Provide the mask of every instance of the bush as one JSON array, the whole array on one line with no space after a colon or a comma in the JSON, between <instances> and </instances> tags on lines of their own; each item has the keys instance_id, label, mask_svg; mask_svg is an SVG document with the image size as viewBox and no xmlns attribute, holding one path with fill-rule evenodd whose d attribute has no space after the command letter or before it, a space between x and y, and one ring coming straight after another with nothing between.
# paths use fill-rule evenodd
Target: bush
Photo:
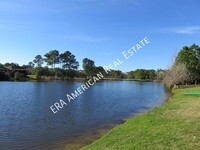
<instances>
[{"instance_id":1,"label":"bush","mask_svg":"<svg viewBox=\"0 0 200 150\"><path fill-rule=\"evenodd\" d=\"M84 72L80 72L76 70L66 70L58 68L52 69L45 67L46 68L38 67L36 68L34 68L31 73L32 75L36 75L37 79L41 79L41 76L46 76L51 78L49 79L54 79L58 77L58 78L65 79L71 79L77 77L85 78L84 77L86 76L82 73Z\"/></svg>"},{"instance_id":2,"label":"bush","mask_svg":"<svg viewBox=\"0 0 200 150\"><path fill-rule=\"evenodd\" d=\"M14 75L14 79L18 81L23 80L25 80L25 78L24 74L19 72L15 72Z\"/></svg>"},{"instance_id":3,"label":"bush","mask_svg":"<svg viewBox=\"0 0 200 150\"><path fill-rule=\"evenodd\" d=\"M0 81L8 81L9 79L9 78L4 72L0 72Z\"/></svg>"}]
</instances>

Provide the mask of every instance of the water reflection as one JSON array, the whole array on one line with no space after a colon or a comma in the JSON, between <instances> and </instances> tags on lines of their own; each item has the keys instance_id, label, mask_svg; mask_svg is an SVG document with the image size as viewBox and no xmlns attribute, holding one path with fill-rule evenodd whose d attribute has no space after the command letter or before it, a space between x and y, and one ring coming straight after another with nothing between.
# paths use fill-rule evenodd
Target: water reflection
<instances>
[{"instance_id":1,"label":"water reflection","mask_svg":"<svg viewBox=\"0 0 200 150\"><path fill-rule=\"evenodd\" d=\"M31 149L62 149L65 143L73 143L74 139L78 137L82 137L86 136L90 133L96 136L99 136L99 129L110 126L111 127L120 122L126 117L146 110L156 106L164 102L164 98L166 95L164 86L159 83L127 81L103 81L99 82L86 91L81 95L71 102L56 114L52 113L49 107L60 99L67 100L66 94L70 94L84 83L80 81L75 82L69 81L53 81L51 82L0 82L0 111L1 109L0 118L0 149L12 150Z\"/></svg>"}]
</instances>

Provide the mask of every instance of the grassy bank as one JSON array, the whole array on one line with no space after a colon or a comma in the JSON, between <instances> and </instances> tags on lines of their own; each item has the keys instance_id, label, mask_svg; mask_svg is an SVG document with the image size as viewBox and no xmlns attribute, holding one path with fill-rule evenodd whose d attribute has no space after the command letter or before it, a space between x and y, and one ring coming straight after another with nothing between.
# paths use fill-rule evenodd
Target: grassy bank
<instances>
[{"instance_id":1,"label":"grassy bank","mask_svg":"<svg viewBox=\"0 0 200 150\"><path fill-rule=\"evenodd\" d=\"M156 108L138 116L130 119L123 124L116 127L103 137L92 144L81 149L84 150L130 150L135 149L140 150L153 149L151 150L182 149L187 150L196 149L200 149L200 97L189 96L185 96L184 93L191 92L200 91L200 87L192 87L188 88L180 89L173 90L174 96L170 98L170 100L164 104Z\"/></svg>"}]
</instances>

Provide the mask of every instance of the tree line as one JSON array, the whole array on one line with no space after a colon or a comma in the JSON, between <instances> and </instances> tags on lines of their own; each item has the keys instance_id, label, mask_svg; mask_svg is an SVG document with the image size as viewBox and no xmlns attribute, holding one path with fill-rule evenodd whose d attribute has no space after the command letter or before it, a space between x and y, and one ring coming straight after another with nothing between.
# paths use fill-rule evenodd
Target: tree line
<instances>
[{"instance_id":1,"label":"tree line","mask_svg":"<svg viewBox=\"0 0 200 150\"><path fill-rule=\"evenodd\" d=\"M200 82L200 48L198 45L194 44L190 46L185 46L183 47L175 58L175 60L173 64L167 71L164 79L163 82L171 86L177 86L185 84L199 84Z\"/></svg>"},{"instance_id":2,"label":"tree line","mask_svg":"<svg viewBox=\"0 0 200 150\"><path fill-rule=\"evenodd\" d=\"M83 70L78 70L79 66L79 62L76 59L75 55L70 52L71 51L66 51L63 53L59 54L59 50L51 50L42 57L41 55L36 55L33 61L28 63L29 64L20 66L16 63L6 63L3 65L1 64L0 66L5 67L12 66L12 68L17 69L18 69L18 71L14 73L12 73L6 76L3 72L0 72L0 80L7 80L10 78L16 80L24 80L24 78L28 75L35 75L37 80L38 79L42 79L43 76L48 77L50 78L48 79L63 79L84 78L90 78L100 72L103 73L105 78L112 79L130 79L149 80L153 80L158 79L158 71L152 70L139 69L135 71L131 71L127 73L123 73L122 71L118 70L110 70L107 74L105 71L103 67L101 66L95 66L95 62L93 60L86 58L84 58L82 62L83 66ZM27 68L32 68L31 72L30 72L26 74L20 72L20 69L25 69ZM41 66L45 63L48 65L44 67ZM56 67L56 65L58 66L60 67Z\"/></svg>"},{"instance_id":3,"label":"tree line","mask_svg":"<svg viewBox=\"0 0 200 150\"><path fill-rule=\"evenodd\" d=\"M66 51L60 54L58 50L51 50L42 57L41 55L36 55L32 62L30 62L26 65L21 66L16 63L10 63L0 64L0 67L11 67L16 70L15 71L5 75L4 73L0 71L0 80L9 80L7 79L16 80L22 80L26 79L27 75L30 79L34 76L36 80L42 80L44 76L46 80L47 79L67 79L82 78L86 79L90 78L94 76L98 73L101 72L104 76L105 78L110 79L128 79L147 80L151 80L160 79L157 77L161 77L160 73L164 72L163 71L163 70L158 71L152 70L139 69L125 73L119 70L110 70L107 74L105 71L103 67L101 66L96 66L94 60L92 60L88 58L84 58L82 61L82 66L83 70L78 70L79 66L80 66L79 63L76 59L75 55L70 52L71 51ZM24 69L28 69L28 68L32 70L29 72L23 72ZM46 63L46 67L43 67L44 63Z\"/></svg>"},{"instance_id":4,"label":"tree line","mask_svg":"<svg viewBox=\"0 0 200 150\"><path fill-rule=\"evenodd\" d=\"M66 51L63 53L59 54L59 51L57 50L52 50L50 51L44 55L44 59L41 55L37 55L33 61L28 64L33 67L34 67L35 64L38 67L42 67L42 65L45 61L47 65L47 66L51 66L51 68L55 68L56 64L60 64L62 69L68 70L70 69L74 70L78 69L79 65L79 63L76 59L74 53L73 55L70 51Z\"/></svg>"},{"instance_id":5,"label":"tree line","mask_svg":"<svg viewBox=\"0 0 200 150\"><path fill-rule=\"evenodd\" d=\"M90 78L96 75L99 71L103 73L105 78L114 79L123 79L146 80L163 80L164 83L172 86L176 86L184 84L196 84L200 83L200 46L194 44L190 46L184 46L179 52L175 58L175 60L172 66L166 70L161 69L157 70L150 69L150 70L143 69L139 69L125 73L119 70L111 70L106 74L102 66L95 66L95 62L88 58L83 58L82 63L83 70L79 70L79 63L76 59L75 55L70 52L71 51L66 51L60 54L58 50L52 50L47 53L42 57L41 55L36 55L33 61L21 66L16 63L10 63L0 64L0 80L16 80L27 79L27 74L29 78L31 76L36 76L36 79L40 79L44 76L50 79L63 79L86 78ZM43 67L43 65L45 62L47 66ZM23 70L28 70L27 72Z\"/></svg>"}]
</instances>

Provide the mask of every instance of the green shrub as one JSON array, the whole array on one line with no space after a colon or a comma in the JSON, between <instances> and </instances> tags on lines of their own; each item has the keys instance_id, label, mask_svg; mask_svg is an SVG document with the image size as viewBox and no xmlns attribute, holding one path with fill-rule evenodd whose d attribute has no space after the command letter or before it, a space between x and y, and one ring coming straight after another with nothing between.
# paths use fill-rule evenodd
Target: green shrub
<instances>
[{"instance_id":1,"label":"green shrub","mask_svg":"<svg viewBox=\"0 0 200 150\"><path fill-rule=\"evenodd\" d=\"M25 80L25 75L24 74L19 72L15 72L14 75L14 79L18 81L23 80Z\"/></svg>"},{"instance_id":2,"label":"green shrub","mask_svg":"<svg viewBox=\"0 0 200 150\"><path fill-rule=\"evenodd\" d=\"M0 81L5 81L9 80L9 76L7 76L4 72L0 72Z\"/></svg>"}]
</instances>

